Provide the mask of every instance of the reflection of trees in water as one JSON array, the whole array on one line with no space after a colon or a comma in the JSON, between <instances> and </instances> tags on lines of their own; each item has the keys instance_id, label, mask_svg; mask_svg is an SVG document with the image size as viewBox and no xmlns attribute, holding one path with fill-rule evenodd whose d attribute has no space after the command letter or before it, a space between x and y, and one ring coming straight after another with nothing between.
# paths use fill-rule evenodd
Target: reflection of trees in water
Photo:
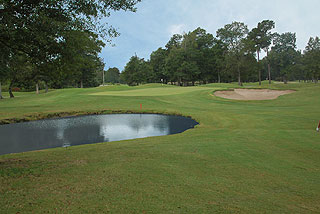
<instances>
[{"instance_id":1,"label":"reflection of trees in water","mask_svg":"<svg viewBox=\"0 0 320 214\"><path fill-rule=\"evenodd\" d=\"M182 132L189 128L194 127L197 123L191 119L182 117L161 115L143 114L118 114L116 115L99 115L68 118L38 121L0 126L0 133L1 139L0 150L0 154L19 152L74 145L87 144L101 142L120 140L138 138L150 136L157 136Z\"/></svg>"},{"instance_id":2,"label":"reflection of trees in water","mask_svg":"<svg viewBox=\"0 0 320 214\"><path fill-rule=\"evenodd\" d=\"M60 146L65 146L87 144L93 143L102 142L104 141L104 137L99 134L100 127L97 116L83 116L79 117L73 117L60 120L59 119L55 125L56 128L57 126L57 138L62 140L63 144Z\"/></svg>"},{"instance_id":3,"label":"reflection of trees in water","mask_svg":"<svg viewBox=\"0 0 320 214\"><path fill-rule=\"evenodd\" d=\"M89 120L89 124L86 124L84 118L66 118L64 119L35 121L24 123L6 125L0 127L1 144L0 145L0 154L3 154L45 149L74 145L78 145L86 143L95 143L104 141L104 137L99 134L100 127L99 123L94 125L92 120Z\"/></svg>"},{"instance_id":4,"label":"reflection of trees in water","mask_svg":"<svg viewBox=\"0 0 320 214\"><path fill-rule=\"evenodd\" d=\"M75 126L69 127L63 132L65 132L65 136L64 138L73 145L89 144L93 143L102 142L104 141L104 137L101 135L100 134L100 125L98 124L95 125L91 124L89 125Z\"/></svg>"},{"instance_id":5,"label":"reflection of trees in water","mask_svg":"<svg viewBox=\"0 0 320 214\"><path fill-rule=\"evenodd\" d=\"M37 128L34 124L26 123L20 123L18 124L12 124L12 126L1 126L0 129L1 142L0 147L0 154L14 153L28 151L59 147L63 144L63 139L57 139L57 135L55 131L51 128L47 127Z\"/></svg>"},{"instance_id":6,"label":"reflection of trees in water","mask_svg":"<svg viewBox=\"0 0 320 214\"><path fill-rule=\"evenodd\" d=\"M190 118L183 117L179 116L171 116L169 119L169 128L170 126L169 134L174 134L183 132L187 130L188 129L192 128L199 123Z\"/></svg>"}]
</instances>

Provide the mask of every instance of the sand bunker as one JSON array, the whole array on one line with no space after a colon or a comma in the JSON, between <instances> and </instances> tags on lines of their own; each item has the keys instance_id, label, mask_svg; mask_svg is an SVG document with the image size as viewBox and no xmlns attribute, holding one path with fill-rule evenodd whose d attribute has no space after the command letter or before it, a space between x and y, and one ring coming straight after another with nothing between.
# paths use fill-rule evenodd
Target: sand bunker
<instances>
[{"instance_id":1,"label":"sand bunker","mask_svg":"<svg viewBox=\"0 0 320 214\"><path fill-rule=\"evenodd\" d=\"M217 91L213 94L216 96L228 99L241 100L270 100L275 99L282 95L289 94L295 92L292 90L278 90L260 89L235 89L232 91Z\"/></svg>"}]
</instances>

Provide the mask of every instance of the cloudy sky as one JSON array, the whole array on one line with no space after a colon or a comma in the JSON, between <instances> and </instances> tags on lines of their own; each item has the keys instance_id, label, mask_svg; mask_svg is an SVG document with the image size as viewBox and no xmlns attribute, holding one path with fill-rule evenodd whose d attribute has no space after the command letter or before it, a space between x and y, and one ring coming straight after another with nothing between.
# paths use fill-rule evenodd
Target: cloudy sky
<instances>
[{"instance_id":1,"label":"cloudy sky","mask_svg":"<svg viewBox=\"0 0 320 214\"><path fill-rule=\"evenodd\" d=\"M113 13L106 21L115 27L121 33L120 37L113 39L114 48L108 44L102 51L101 56L106 64L106 70L110 67L118 67L121 71L134 53L141 58L149 59L150 53L160 47L164 47L173 34L192 31L198 27L203 28L214 35L219 28L234 21L241 21L248 25L250 29L256 26L258 22L267 19L275 21L276 25L276 31L280 33L289 32L295 32L297 36L297 48L303 50L310 37L320 36L320 0L200 0L196 1L192 0L144 0L136 6L138 9L136 13L128 12L119 12Z\"/></svg>"}]
</instances>

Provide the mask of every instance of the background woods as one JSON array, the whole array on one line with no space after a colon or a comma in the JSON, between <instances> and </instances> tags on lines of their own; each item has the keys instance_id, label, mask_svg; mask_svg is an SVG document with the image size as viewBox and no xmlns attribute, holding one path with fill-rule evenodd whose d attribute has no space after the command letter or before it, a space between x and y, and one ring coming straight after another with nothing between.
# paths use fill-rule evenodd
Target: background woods
<instances>
[{"instance_id":1,"label":"background woods","mask_svg":"<svg viewBox=\"0 0 320 214\"><path fill-rule=\"evenodd\" d=\"M35 90L44 89L46 93L49 88L81 87L93 87L105 83L126 83L131 86L146 83L156 83L173 84L184 86L217 82L238 82L239 86L244 82L252 82L266 80L277 80L286 83L293 80L318 82L320 74L320 42L318 37L311 37L304 51L297 50L295 33L288 32L280 34L273 31L275 24L272 20L264 20L258 23L256 27L250 30L244 22L233 22L217 30L215 37L204 29L198 28L191 32L173 35L165 45L152 52L149 59L144 59L133 55L121 73L118 68L109 68L105 73L103 60L99 56L102 49L110 39L119 35L115 29L102 21L106 17L110 16L110 11L124 10L135 11L135 5L141 0L129 1L85 1L65 0L43 1L21 1L3 0L0 4L0 98L2 98L2 87L9 92L10 97L14 97L14 90ZM262 58L261 51L266 52Z\"/></svg>"},{"instance_id":2,"label":"background woods","mask_svg":"<svg viewBox=\"0 0 320 214\"><path fill-rule=\"evenodd\" d=\"M245 23L237 22L233 22L217 30L215 37L204 29L198 28L191 32L185 33L182 35L177 34L172 36L164 48L159 48L155 51L151 53L149 60L141 59L136 56L132 57L121 74L126 82L130 85L135 85L143 83L170 83L184 86L217 82L236 82L240 85L244 82L254 82L259 81L260 86L262 80L269 80L270 85L272 80L287 82L298 80L318 82L320 71L319 63L320 43L318 37L311 37L304 51L297 50L296 45L296 37L295 33L288 32L281 34L272 31L276 24L271 20L264 20L258 23L256 28L249 30ZM262 59L261 51L265 51L265 55Z\"/></svg>"}]
</instances>

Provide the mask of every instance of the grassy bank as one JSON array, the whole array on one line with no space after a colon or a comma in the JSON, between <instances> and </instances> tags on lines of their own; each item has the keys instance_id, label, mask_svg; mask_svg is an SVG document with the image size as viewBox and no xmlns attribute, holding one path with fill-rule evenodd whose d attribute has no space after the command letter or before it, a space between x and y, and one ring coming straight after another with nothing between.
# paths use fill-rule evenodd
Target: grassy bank
<instances>
[{"instance_id":1,"label":"grassy bank","mask_svg":"<svg viewBox=\"0 0 320 214\"><path fill-rule=\"evenodd\" d=\"M213 91L237 87L231 84L212 84L204 86L184 88L154 84L135 87L121 86L110 86L88 89L76 89L54 90L46 94L16 93L17 98L0 100L0 121L7 122L30 120L47 117L108 112L156 112L191 116L201 124L197 128L175 135L71 147L0 156L0 212L5 213L108 213L211 213L215 212L230 213L311 213L320 211L320 134L314 131L320 118L320 86L313 84L301 84L293 83L286 85L282 84L262 85L274 89L295 89L295 93L267 101L234 101L212 96ZM259 88L258 84L246 84L250 88Z\"/></svg>"}]
</instances>

